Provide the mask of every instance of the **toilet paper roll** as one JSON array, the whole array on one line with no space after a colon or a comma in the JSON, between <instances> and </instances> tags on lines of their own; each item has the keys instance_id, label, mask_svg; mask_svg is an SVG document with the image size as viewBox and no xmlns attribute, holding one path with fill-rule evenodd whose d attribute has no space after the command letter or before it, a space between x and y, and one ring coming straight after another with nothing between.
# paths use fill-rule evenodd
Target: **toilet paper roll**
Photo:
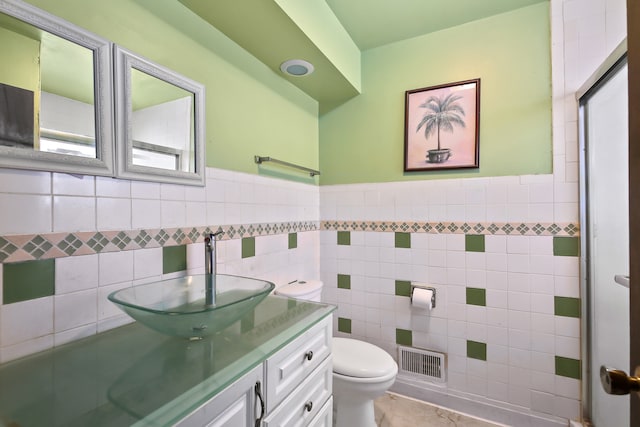
<instances>
[{"instance_id":1,"label":"toilet paper roll","mask_svg":"<svg viewBox=\"0 0 640 427\"><path fill-rule=\"evenodd\" d=\"M433 291L429 289L414 288L412 296L412 306L418 308L422 309L431 310L432 306L432 301Z\"/></svg>"}]
</instances>

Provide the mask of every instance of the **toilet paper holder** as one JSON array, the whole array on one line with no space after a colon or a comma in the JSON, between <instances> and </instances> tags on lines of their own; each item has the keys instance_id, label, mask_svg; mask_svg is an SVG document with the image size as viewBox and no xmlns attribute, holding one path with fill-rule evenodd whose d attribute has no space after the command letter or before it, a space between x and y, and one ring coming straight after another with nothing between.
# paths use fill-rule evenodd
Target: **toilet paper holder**
<instances>
[{"instance_id":1,"label":"toilet paper holder","mask_svg":"<svg viewBox=\"0 0 640 427\"><path fill-rule=\"evenodd\" d=\"M431 302L431 308L435 308L436 306L436 288L434 287L423 285L419 285L411 284L411 302L413 302L413 295L414 291L416 288L428 290L432 291Z\"/></svg>"}]
</instances>

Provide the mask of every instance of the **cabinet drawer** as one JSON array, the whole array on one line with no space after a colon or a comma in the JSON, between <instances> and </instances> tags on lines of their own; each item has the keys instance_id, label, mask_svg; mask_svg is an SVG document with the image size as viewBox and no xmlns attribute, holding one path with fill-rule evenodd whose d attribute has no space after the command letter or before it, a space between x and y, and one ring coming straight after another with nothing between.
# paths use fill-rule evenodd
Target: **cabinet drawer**
<instances>
[{"instance_id":1,"label":"cabinet drawer","mask_svg":"<svg viewBox=\"0 0 640 427\"><path fill-rule=\"evenodd\" d=\"M307 378L277 407L275 411L268 416L264 423L264 427L298 427L307 426L320 413L325 409L324 404L330 399L332 392L332 362L331 358L325 358L318 368Z\"/></svg>"},{"instance_id":2,"label":"cabinet drawer","mask_svg":"<svg viewBox=\"0 0 640 427\"><path fill-rule=\"evenodd\" d=\"M316 325L267 360L265 364L265 377L267 393L267 413L269 413L305 379L315 370L331 352L331 318L329 317Z\"/></svg>"},{"instance_id":3,"label":"cabinet drawer","mask_svg":"<svg viewBox=\"0 0 640 427\"><path fill-rule=\"evenodd\" d=\"M333 427L333 399L331 396L328 401L324 405L320 411L312 420L307 427Z\"/></svg>"}]
</instances>

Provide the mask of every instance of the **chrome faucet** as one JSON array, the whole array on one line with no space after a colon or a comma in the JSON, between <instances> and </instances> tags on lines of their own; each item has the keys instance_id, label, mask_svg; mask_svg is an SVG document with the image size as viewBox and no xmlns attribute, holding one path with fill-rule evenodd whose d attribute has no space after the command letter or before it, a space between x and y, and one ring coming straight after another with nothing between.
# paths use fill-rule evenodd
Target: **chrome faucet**
<instances>
[{"instance_id":1,"label":"chrome faucet","mask_svg":"<svg viewBox=\"0 0 640 427\"><path fill-rule=\"evenodd\" d=\"M216 266L216 245L217 237L225 234L221 229L218 232L209 234L205 239L205 305L210 306L215 305L215 298Z\"/></svg>"}]
</instances>

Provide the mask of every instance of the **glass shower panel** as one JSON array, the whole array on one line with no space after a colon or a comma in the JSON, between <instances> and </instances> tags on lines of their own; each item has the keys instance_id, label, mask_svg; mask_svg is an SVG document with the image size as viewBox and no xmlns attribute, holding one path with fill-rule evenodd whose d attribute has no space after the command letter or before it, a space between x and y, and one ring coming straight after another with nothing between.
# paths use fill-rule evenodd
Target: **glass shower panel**
<instances>
[{"instance_id":1,"label":"glass shower panel","mask_svg":"<svg viewBox=\"0 0 640 427\"><path fill-rule=\"evenodd\" d=\"M586 261L589 310L588 314L590 347L589 378L591 401L591 416L593 424L597 427L629 425L629 396L608 396L600 385L599 370L601 365L629 368L629 290L614 280L615 275L628 276L629 268L628 181L628 134L627 67L624 63L618 65L581 99L586 170L585 174L587 201L587 223L583 225L583 239L586 239L587 255Z\"/></svg>"}]
</instances>

